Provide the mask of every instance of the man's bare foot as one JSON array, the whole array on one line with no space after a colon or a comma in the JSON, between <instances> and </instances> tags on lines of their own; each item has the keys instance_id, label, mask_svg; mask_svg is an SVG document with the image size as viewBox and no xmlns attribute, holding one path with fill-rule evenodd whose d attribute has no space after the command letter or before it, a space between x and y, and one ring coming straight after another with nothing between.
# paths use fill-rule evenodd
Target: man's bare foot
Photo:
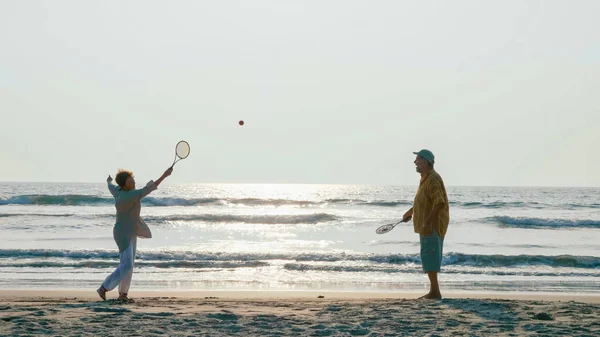
<instances>
[{"instance_id":1,"label":"man's bare foot","mask_svg":"<svg viewBox=\"0 0 600 337\"><path fill-rule=\"evenodd\" d=\"M429 292L429 293L418 298L419 299L440 300L442 299L441 293L435 293Z\"/></svg>"},{"instance_id":2,"label":"man's bare foot","mask_svg":"<svg viewBox=\"0 0 600 337\"><path fill-rule=\"evenodd\" d=\"M104 300L106 300L106 294L107 290L102 286L101 287L97 289L97 292L100 297Z\"/></svg>"}]
</instances>

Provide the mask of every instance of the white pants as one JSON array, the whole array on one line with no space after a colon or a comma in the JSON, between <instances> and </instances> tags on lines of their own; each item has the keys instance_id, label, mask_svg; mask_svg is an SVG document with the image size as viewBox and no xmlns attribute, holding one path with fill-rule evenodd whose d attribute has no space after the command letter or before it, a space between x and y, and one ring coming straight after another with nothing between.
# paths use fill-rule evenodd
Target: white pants
<instances>
[{"instance_id":1,"label":"white pants","mask_svg":"<svg viewBox=\"0 0 600 337\"><path fill-rule=\"evenodd\" d=\"M119 293L127 293L129 289L132 277L136 250L137 237L135 235L131 240L128 248L120 254L120 262L115 271L106 278L102 285L107 290L113 290L118 284L118 289Z\"/></svg>"}]
</instances>

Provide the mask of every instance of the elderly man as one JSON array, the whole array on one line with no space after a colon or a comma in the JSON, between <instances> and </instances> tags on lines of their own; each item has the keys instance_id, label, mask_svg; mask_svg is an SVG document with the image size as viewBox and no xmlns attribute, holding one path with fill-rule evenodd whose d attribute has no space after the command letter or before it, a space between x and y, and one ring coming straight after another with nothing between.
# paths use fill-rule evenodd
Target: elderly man
<instances>
[{"instance_id":1,"label":"elderly man","mask_svg":"<svg viewBox=\"0 0 600 337\"><path fill-rule=\"evenodd\" d=\"M442 299L437 277L441 267L443 248L443 243L449 223L449 209L448 198L442 178L434 169L434 156L431 151L424 149L413 153L417 156L414 162L417 171L421 176L420 183L414 200L413 207L404 214L403 221L413 219L414 231L420 235L420 253L423 269L428 275L430 282L430 292L420 298L427 299Z\"/></svg>"}]
</instances>

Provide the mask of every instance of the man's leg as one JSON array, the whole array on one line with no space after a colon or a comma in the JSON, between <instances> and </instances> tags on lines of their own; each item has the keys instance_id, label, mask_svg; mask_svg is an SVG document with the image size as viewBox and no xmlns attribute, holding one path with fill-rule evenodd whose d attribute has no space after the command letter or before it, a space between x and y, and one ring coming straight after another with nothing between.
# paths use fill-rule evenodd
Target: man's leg
<instances>
[{"instance_id":1,"label":"man's leg","mask_svg":"<svg viewBox=\"0 0 600 337\"><path fill-rule=\"evenodd\" d=\"M430 283L430 292L419 298L428 299L442 299L438 281L438 274L441 268L443 244L443 239L441 238L435 232L429 236L420 236L421 248L421 257L423 269L428 275Z\"/></svg>"},{"instance_id":2,"label":"man's leg","mask_svg":"<svg viewBox=\"0 0 600 337\"><path fill-rule=\"evenodd\" d=\"M434 271L429 271L431 272L427 272L430 282L430 289L429 293L423 296L423 298L430 299L441 299L442 297L439 287L438 280L438 272Z\"/></svg>"}]
</instances>

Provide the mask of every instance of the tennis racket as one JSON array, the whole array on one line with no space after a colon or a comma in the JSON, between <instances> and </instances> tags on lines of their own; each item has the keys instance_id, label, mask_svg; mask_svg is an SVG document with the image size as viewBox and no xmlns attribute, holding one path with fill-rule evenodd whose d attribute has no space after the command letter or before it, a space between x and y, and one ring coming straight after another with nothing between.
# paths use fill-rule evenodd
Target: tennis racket
<instances>
[{"instance_id":1,"label":"tennis racket","mask_svg":"<svg viewBox=\"0 0 600 337\"><path fill-rule=\"evenodd\" d=\"M377 228L376 231L377 234L384 234L389 232L397 226L398 224L410 221L411 219L411 217L408 218L400 221L396 223L394 223L383 225Z\"/></svg>"},{"instance_id":2,"label":"tennis racket","mask_svg":"<svg viewBox=\"0 0 600 337\"><path fill-rule=\"evenodd\" d=\"M175 164L177 162L188 157L190 153L190 146L187 142L182 140L177 143L175 151L175 157L173 163L171 167L173 167Z\"/></svg>"}]
</instances>

